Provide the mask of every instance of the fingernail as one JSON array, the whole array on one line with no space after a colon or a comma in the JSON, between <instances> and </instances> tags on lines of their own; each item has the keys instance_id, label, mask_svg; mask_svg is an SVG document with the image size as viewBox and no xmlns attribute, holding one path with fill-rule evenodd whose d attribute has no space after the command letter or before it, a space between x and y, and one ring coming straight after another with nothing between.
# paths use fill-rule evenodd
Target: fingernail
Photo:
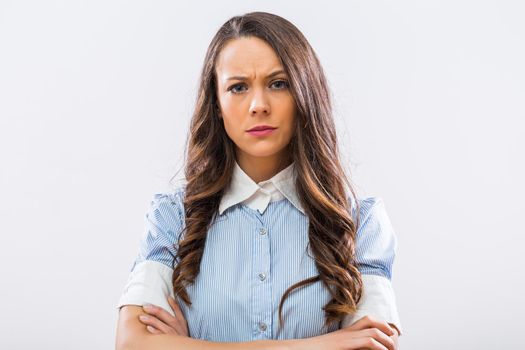
<instances>
[{"instance_id":1,"label":"fingernail","mask_svg":"<svg viewBox=\"0 0 525 350\"><path fill-rule=\"evenodd\" d=\"M139 318L143 321L144 321L148 320L148 316L142 315L140 315Z\"/></svg>"},{"instance_id":2,"label":"fingernail","mask_svg":"<svg viewBox=\"0 0 525 350\"><path fill-rule=\"evenodd\" d=\"M144 304L143 307L147 309L151 309L150 310L154 308L155 307L151 304Z\"/></svg>"}]
</instances>

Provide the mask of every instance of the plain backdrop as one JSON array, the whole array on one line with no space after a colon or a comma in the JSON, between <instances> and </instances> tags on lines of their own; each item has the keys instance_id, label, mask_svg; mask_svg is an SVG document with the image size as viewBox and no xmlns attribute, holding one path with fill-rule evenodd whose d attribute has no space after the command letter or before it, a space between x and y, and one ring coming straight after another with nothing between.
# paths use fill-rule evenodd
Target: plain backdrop
<instances>
[{"instance_id":1,"label":"plain backdrop","mask_svg":"<svg viewBox=\"0 0 525 350\"><path fill-rule=\"evenodd\" d=\"M398 238L398 252L392 277L405 334L400 338L400 349L523 349L525 277L524 272L525 84L525 5L520 1L205 1L0 1L0 269L0 349L114 349L118 301L132 265L144 227L144 214L154 193L171 190L170 179L182 165L189 121L194 105L198 76L207 46L217 29L231 16L257 10L273 12L290 20L305 34L321 60L334 96L334 110L343 154L361 196L382 196Z\"/></svg>"}]
</instances>

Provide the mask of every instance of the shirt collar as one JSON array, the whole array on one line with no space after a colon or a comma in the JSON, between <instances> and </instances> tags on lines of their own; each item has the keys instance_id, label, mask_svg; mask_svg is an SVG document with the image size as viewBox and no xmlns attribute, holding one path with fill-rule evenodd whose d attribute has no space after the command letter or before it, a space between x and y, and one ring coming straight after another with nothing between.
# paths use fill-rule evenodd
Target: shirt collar
<instances>
[{"instance_id":1,"label":"shirt collar","mask_svg":"<svg viewBox=\"0 0 525 350\"><path fill-rule=\"evenodd\" d=\"M294 162L271 178L271 179L256 183L244 172L236 161L235 164L230 184L223 195L219 207L220 216L228 208L244 201L254 195L257 191L261 190L261 186L269 182L304 215L305 213L296 191L295 182L297 176Z\"/></svg>"}]
</instances>

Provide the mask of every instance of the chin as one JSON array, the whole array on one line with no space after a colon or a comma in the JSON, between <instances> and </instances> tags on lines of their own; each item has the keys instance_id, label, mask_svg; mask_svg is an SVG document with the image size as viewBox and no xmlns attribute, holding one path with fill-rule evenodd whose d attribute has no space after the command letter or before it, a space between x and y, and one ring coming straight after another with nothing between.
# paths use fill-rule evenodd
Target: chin
<instances>
[{"instance_id":1,"label":"chin","mask_svg":"<svg viewBox=\"0 0 525 350\"><path fill-rule=\"evenodd\" d=\"M260 153L252 153L246 152L249 156L254 157L264 158L272 156L276 154L276 152Z\"/></svg>"},{"instance_id":2,"label":"chin","mask_svg":"<svg viewBox=\"0 0 525 350\"><path fill-rule=\"evenodd\" d=\"M271 149L256 149L258 150L250 149L244 149L243 152L252 157L268 157L273 156L279 153L281 151L273 148Z\"/></svg>"}]
</instances>

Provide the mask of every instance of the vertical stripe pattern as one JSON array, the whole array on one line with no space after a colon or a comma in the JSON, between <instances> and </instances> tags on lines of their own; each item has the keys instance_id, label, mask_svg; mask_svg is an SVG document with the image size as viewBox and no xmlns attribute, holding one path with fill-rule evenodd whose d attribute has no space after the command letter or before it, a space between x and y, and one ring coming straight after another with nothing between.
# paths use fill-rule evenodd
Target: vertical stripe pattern
<instances>
[{"instance_id":1,"label":"vertical stripe pattern","mask_svg":"<svg viewBox=\"0 0 525 350\"><path fill-rule=\"evenodd\" d=\"M178 300L189 328L190 337L223 342L265 339L291 339L311 337L338 329L340 325L335 325L327 330L323 328L325 316L322 308L330 299L330 295L320 281L293 291L283 304L283 327L279 327L278 307L283 294L290 285L318 274L311 251L307 252L309 220L287 198L269 203L263 214L241 203L228 208L212 224L208 232L199 274L194 284L187 288L192 303L190 307ZM397 241L382 200L379 196L360 199L360 225L357 232L356 252L359 270L362 274L377 275L391 279ZM184 186L173 192L155 194L145 219L147 229L141 243L139 252L131 271L141 262L148 260L159 262L171 268L177 247L177 240L184 225L184 211L183 206Z\"/></svg>"}]
</instances>

